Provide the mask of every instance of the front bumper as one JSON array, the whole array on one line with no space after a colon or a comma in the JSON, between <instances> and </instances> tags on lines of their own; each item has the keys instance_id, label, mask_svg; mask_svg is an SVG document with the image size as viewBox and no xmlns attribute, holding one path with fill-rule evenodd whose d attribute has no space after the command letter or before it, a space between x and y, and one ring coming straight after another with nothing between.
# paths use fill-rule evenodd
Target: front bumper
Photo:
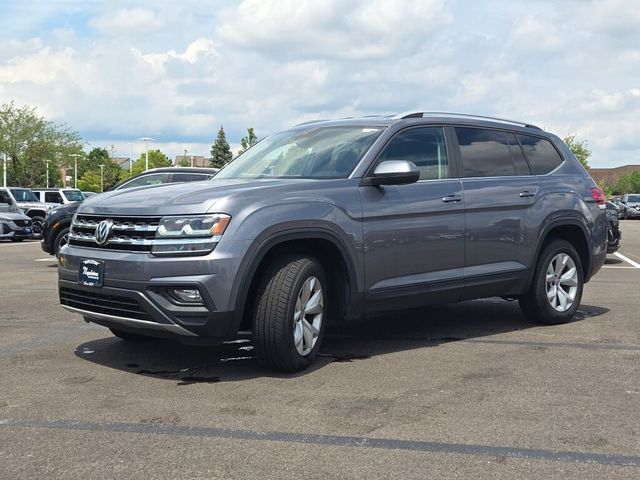
<instances>
[{"instance_id":1,"label":"front bumper","mask_svg":"<svg viewBox=\"0 0 640 480\"><path fill-rule=\"evenodd\" d=\"M27 226L19 226L11 221L7 222L3 221L0 230L0 239L26 239L33 238L33 234L32 232L31 225Z\"/></svg>"},{"instance_id":2,"label":"front bumper","mask_svg":"<svg viewBox=\"0 0 640 480\"><path fill-rule=\"evenodd\" d=\"M61 252L59 260L59 295L62 306L68 310L83 315L86 320L108 327L130 331L144 335L173 338L184 343L216 344L223 340L237 336L238 328L233 309L227 309L232 281L228 275L235 270L236 258L215 258L215 251L204 257L161 258L142 253L130 253L66 246ZM78 281L80 264L83 259L103 260L104 264L104 278L102 287L92 287L81 285ZM203 301L201 305L191 305L178 302L167 293L170 288L198 288Z\"/></svg>"},{"instance_id":3,"label":"front bumper","mask_svg":"<svg viewBox=\"0 0 640 480\"><path fill-rule=\"evenodd\" d=\"M625 210L625 214L626 218L639 218L640 216L640 209L633 207L627 207Z\"/></svg>"}]
</instances>

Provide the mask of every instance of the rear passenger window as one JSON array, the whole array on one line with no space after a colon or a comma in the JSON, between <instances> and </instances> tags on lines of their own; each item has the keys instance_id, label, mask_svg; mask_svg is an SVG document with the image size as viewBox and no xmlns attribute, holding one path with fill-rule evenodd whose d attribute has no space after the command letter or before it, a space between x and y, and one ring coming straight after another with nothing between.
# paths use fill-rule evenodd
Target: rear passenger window
<instances>
[{"instance_id":1,"label":"rear passenger window","mask_svg":"<svg viewBox=\"0 0 640 480\"><path fill-rule=\"evenodd\" d=\"M476 128L456 127L455 129L461 153L464 177L480 177L511 176L523 174L522 168L516 169L510 151L506 132Z\"/></svg>"},{"instance_id":2,"label":"rear passenger window","mask_svg":"<svg viewBox=\"0 0 640 480\"><path fill-rule=\"evenodd\" d=\"M64 203L61 194L58 192L44 192L45 202L50 203L57 203L61 204Z\"/></svg>"},{"instance_id":3,"label":"rear passenger window","mask_svg":"<svg viewBox=\"0 0 640 480\"><path fill-rule=\"evenodd\" d=\"M420 180L428 180L448 178L448 164L443 127L423 127L404 130L397 134L381 154L380 161L391 160L403 160L413 162L418 168L420 172Z\"/></svg>"},{"instance_id":4,"label":"rear passenger window","mask_svg":"<svg viewBox=\"0 0 640 480\"><path fill-rule=\"evenodd\" d=\"M543 175L552 171L558 167L563 161L561 157L553 145L548 140L521 134L517 134L516 136L522 147L531 168L533 174L538 175Z\"/></svg>"}]
</instances>

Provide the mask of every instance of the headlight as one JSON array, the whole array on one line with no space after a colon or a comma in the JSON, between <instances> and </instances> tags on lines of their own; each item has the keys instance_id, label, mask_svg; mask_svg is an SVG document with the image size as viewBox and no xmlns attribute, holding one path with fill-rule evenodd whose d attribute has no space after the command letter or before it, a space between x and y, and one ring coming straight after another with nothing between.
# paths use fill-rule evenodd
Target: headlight
<instances>
[{"instance_id":1,"label":"headlight","mask_svg":"<svg viewBox=\"0 0 640 480\"><path fill-rule=\"evenodd\" d=\"M168 216L162 217L152 245L152 253L157 255L184 254L204 254L210 252L220 240L231 218L228 214L209 214L207 215L181 216Z\"/></svg>"}]
</instances>

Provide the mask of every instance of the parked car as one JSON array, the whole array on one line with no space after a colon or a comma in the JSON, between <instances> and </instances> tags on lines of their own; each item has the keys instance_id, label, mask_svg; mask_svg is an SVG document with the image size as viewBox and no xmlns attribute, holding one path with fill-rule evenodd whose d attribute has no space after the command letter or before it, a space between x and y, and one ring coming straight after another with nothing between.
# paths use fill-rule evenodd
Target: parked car
<instances>
[{"instance_id":1,"label":"parked car","mask_svg":"<svg viewBox=\"0 0 640 480\"><path fill-rule=\"evenodd\" d=\"M622 218L627 219L634 219L640 217L640 194L626 194L622 197L621 202L623 206Z\"/></svg>"},{"instance_id":2,"label":"parked car","mask_svg":"<svg viewBox=\"0 0 640 480\"><path fill-rule=\"evenodd\" d=\"M34 238L42 238L42 226L46 216L52 207L50 205L40 202L30 189L25 188L11 187L7 188L1 187L0 192L5 192L12 200L17 207L32 220L32 232Z\"/></svg>"},{"instance_id":3,"label":"parked car","mask_svg":"<svg viewBox=\"0 0 640 480\"><path fill-rule=\"evenodd\" d=\"M621 201L621 198L611 198L610 201L615 207L617 211L617 214L619 219L623 217L623 214L624 206Z\"/></svg>"},{"instance_id":4,"label":"parked car","mask_svg":"<svg viewBox=\"0 0 640 480\"><path fill-rule=\"evenodd\" d=\"M112 190L117 190L161 183L167 183L186 182L208 180L220 170L212 168L167 167L163 168L151 169L126 180L115 186ZM79 206L77 202L58 207L51 211L44 224L41 245L42 250L51 255L57 256L59 251L66 244L72 218ZM92 194L92 198L97 194Z\"/></svg>"},{"instance_id":5,"label":"parked car","mask_svg":"<svg viewBox=\"0 0 640 480\"><path fill-rule=\"evenodd\" d=\"M20 211L12 198L6 190L0 190L0 239L8 239L14 242L19 242L32 237L32 223L31 219Z\"/></svg>"},{"instance_id":6,"label":"parked car","mask_svg":"<svg viewBox=\"0 0 640 480\"><path fill-rule=\"evenodd\" d=\"M35 188L31 190L39 199L42 203L57 204L66 204L74 202L83 201L85 198L84 194L78 189L68 188Z\"/></svg>"},{"instance_id":7,"label":"parked car","mask_svg":"<svg viewBox=\"0 0 640 480\"><path fill-rule=\"evenodd\" d=\"M611 202L606 202L606 215L608 224L607 227L607 253L610 254L615 252L619 249L622 235L619 226L619 212L617 206Z\"/></svg>"},{"instance_id":8,"label":"parked car","mask_svg":"<svg viewBox=\"0 0 640 480\"><path fill-rule=\"evenodd\" d=\"M416 112L392 117L357 118L303 124L266 138L223 168L211 181L191 184L164 185L108 193L81 203L59 262L59 297L63 307L109 329L118 337L133 341L151 337L168 337L188 343L214 344L250 331L258 360L270 368L292 372L308 367L318 352L327 322L358 320L371 313L493 296L517 298L528 319L553 325L571 320L579 307L583 287L604 264L607 246L605 196L561 139L530 124L466 115Z\"/></svg>"}]
</instances>

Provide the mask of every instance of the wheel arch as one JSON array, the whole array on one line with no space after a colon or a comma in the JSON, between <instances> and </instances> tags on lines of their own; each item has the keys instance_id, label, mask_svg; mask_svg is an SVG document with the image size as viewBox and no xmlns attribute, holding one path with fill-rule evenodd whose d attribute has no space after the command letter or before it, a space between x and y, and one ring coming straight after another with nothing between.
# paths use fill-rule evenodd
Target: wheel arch
<instances>
[{"instance_id":1,"label":"wheel arch","mask_svg":"<svg viewBox=\"0 0 640 480\"><path fill-rule=\"evenodd\" d=\"M329 312L329 320L353 316L355 312L361 312L363 297L358 291L358 278L355 262L344 241L333 231L321 227L315 228L289 230L276 233L263 240L250 256L237 287L235 288L237 292L234 311L234 329L241 330L251 322L249 316L252 306L249 294L272 257L282 253L295 253L308 255L315 258L320 262L331 285L329 290L338 300L334 305L334 310ZM339 285L345 288L338 289Z\"/></svg>"}]
</instances>

